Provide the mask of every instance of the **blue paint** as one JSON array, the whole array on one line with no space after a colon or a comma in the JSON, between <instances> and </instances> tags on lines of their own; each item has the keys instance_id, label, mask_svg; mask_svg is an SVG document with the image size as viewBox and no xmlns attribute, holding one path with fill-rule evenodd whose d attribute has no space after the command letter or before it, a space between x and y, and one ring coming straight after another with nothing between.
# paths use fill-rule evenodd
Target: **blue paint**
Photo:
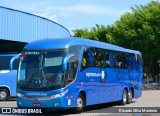
<instances>
[{"instance_id":1,"label":"blue paint","mask_svg":"<svg viewBox=\"0 0 160 116\"><path fill-rule=\"evenodd\" d=\"M15 41L19 41L23 42L28 43L32 41L44 38L50 37L54 38L59 37L70 37L70 33L66 28L59 24L55 22L39 16L24 12L13 9L0 6L0 39Z\"/></svg>"},{"instance_id":2,"label":"blue paint","mask_svg":"<svg viewBox=\"0 0 160 116\"><path fill-rule=\"evenodd\" d=\"M16 95L16 86L17 88L16 84L17 70L18 69L13 68L14 66L13 64L15 60L19 58L19 54L1 54L0 57L1 66L0 75L0 89L4 88L7 89L11 97L15 97ZM5 63L9 66L8 69L3 69L2 65L3 67L2 62L3 64ZM1 59L3 56L3 59L9 57L11 57L10 61L5 61Z\"/></svg>"},{"instance_id":3,"label":"blue paint","mask_svg":"<svg viewBox=\"0 0 160 116\"><path fill-rule=\"evenodd\" d=\"M56 39L44 39L32 42L24 47L23 52L30 51L46 51L62 49L66 49L66 56L70 54L75 54L74 56L68 59L68 64L67 68L72 70L71 66L75 68L75 64L78 60L78 65L77 70L75 75L75 79L68 83L70 84L65 84L57 89L50 89L45 91L48 97L44 97L47 100L41 100L42 96L38 95L36 96L28 96L27 93L30 92L37 94L44 91L38 90L24 90L28 88L18 87L17 92L22 95L17 95L17 103L18 107L35 107L33 104L36 102L41 103L41 107L52 108L56 108L55 104L60 103L58 107L65 108L76 107L77 100L78 96L81 91L85 92L86 96L86 106L90 105L108 102L117 101L121 100L124 89L125 87L129 92L131 88L133 88L134 94L134 98L140 97L142 93L142 74L143 70L142 61L138 68L124 68L115 68L111 66L117 65L113 62L110 67L96 67L92 66L93 58L91 51L89 51L89 55L91 59L90 67L83 69L81 67L83 55L85 47L93 47L113 51L123 52L132 54L136 54L140 56L142 54L138 51L126 49L121 47L109 44L91 40L87 40L82 38L58 38ZM76 47L81 46L80 49L76 51L76 49L70 50L72 46ZM65 69L64 72L64 81L68 72ZM117 57L109 54L109 60L113 60L110 58ZM72 100L71 101L68 106L68 100ZM53 98L53 95L58 96L55 98ZM76 55L79 56L76 60ZM74 65L71 65L73 61ZM132 66L135 67L136 64ZM21 62L23 63L23 59ZM66 60L65 63L66 65ZM20 78L22 77L17 77Z\"/></svg>"}]
</instances>

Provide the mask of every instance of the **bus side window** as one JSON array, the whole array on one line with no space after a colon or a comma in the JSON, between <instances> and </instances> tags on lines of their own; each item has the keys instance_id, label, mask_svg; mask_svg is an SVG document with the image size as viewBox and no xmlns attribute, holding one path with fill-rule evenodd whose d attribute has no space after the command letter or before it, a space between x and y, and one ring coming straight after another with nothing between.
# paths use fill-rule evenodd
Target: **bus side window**
<instances>
[{"instance_id":1,"label":"bus side window","mask_svg":"<svg viewBox=\"0 0 160 116\"><path fill-rule=\"evenodd\" d=\"M117 52L116 59L117 63L116 61L117 68L122 68L122 53L121 52Z\"/></svg>"},{"instance_id":2,"label":"bus side window","mask_svg":"<svg viewBox=\"0 0 160 116\"><path fill-rule=\"evenodd\" d=\"M137 69L141 68L142 64L142 60L141 56L136 54L136 67Z\"/></svg>"},{"instance_id":3,"label":"bus side window","mask_svg":"<svg viewBox=\"0 0 160 116\"><path fill-rule=\"evenodd\" d=\"M111 51L109 51L109 55L110 67L114 68L115 66L116 68L116 56L115 52Z\"/></svg>"},{"instance_id":4,"label":"bus side window","mask_svg":"<svg viewBox=\"0 0 160 116\"><path fill-rule=\"evenodd\" d=\"M123 53L123 68L128 68L128 54L127 53Z\"/></svg>"},{"instance_id":5,"label":"bus side window","mask_svg":"<svg viewBox=\"0 0 160 116\"><path fill-rule=\"evenodd\" d=\"M95 49L95 67L100 67L103 60L102 59L102 50L100 49Z\"/></svg>"},{"instance_id":6,"label":"bus side window","mask_svg":"<svg viewBox=\"0 0 160 116\"><path fill-rule=\"evenodd\" d=\"M84 50L82 61L81 70L82 70L86 69L89 65L89 58L88 49L90 49L86 47Z\"/></svg>"},{"instance_id":7,"label":"bus side window","mask_svg":"<svg viewBox=\"0 0 160 116\"><path fill-rule=\"evenodd\" d=\"M94 48L91 48L89 49L88 50L89 61L88 64L89 62L89 67L93 67L94 65Z\"/></svg>"},{"instance_id":8,"label":"bus side window","mask_svg":"<svg viewBox=\"0 0 160 116\"><path fill-rule=\"evenodd\" d=\"M9 56L0 56L0 70L9 70L10 68L9 64L10 66L10 59L13 57Z\"/></svg>"},{"instance_id":9,"label":"bus side window","mask_svg":"<svg viewBox=\"0 0 160 116\"><path fill-rule=\"evenodd\" d=\"M131 54L129 54L127 59L128 63L128 68L131 69L132 67L132 58Z\"/></svg>"},{"instance_id":10,"label":"bus side window","mask_svg":"<svg viewBox=\"0 0 160 116\"><path fill-rule=\"evenodd\" d=\"M20 59L19 58L17 59L13 62L13 70L18 70L19 61Z\"/></svg>"},{"instance_id":11,"label":"bus side window","mask_svg":"<svg viewBox=\"0 0 160 116\"><path fill-rule=\"evenodd\" d=\"M136 61L135 54L132 54L131 57L132 62L131 60L132 63L132 69L135 69L136 67Z\"/></svg>"},{"instance_id":12,"label":"bus side window","mask_svg":"<svg viewBox=\"0 0 160 116\"><path fill-rule=\"evenodd\" d=\"M106 50L104 51L104 55L105 59L104 57L105 61L104 59L106 66L106 67L110 67L109 54L110 53Z\"/></svg>"}]
</instances>

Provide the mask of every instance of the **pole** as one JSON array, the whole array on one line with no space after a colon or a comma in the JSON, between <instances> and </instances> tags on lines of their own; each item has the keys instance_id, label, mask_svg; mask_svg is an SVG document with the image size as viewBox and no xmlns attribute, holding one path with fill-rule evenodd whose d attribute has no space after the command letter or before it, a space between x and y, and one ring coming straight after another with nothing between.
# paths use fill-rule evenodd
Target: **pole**
<instances>
[{"instance_id":1,"label":"pole","mask_svg":"<svg viewBox=\"0 0 160 116\"><path fill-rule=\"evenodd\" d=\"M157 87L157 74L156 76L156 89Z\"/></svg>"}]
</instances>

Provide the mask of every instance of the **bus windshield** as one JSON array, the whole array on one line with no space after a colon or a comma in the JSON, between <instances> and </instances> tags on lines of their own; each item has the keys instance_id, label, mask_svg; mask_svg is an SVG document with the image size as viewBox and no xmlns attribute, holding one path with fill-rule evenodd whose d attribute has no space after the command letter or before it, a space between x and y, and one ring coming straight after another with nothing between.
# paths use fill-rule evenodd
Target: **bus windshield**
<instances>
[{"instance_id":1,"label":"bus windshield","mask_svg":"<svg viewBox=\"0 0 160 116\"><path fill-rule=\"evenodd\" d=\"M57 89L63 86L64 74L62 63L66 53L65 50L53 50L51 51L26 51L22 53L21 58L19 65L18 76L18 86L16 87L26 90L40 91L39 90L45 91L50 90Z\"/></svg>"}]
</instances>

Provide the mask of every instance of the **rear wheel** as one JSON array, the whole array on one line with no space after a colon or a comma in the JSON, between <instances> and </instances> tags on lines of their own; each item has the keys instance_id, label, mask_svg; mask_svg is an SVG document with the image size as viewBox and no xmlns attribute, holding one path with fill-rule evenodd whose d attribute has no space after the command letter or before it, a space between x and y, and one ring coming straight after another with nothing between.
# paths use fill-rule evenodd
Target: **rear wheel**
<instances>
[{"instance_id":1,"label":"rear wheel","mask_svg":"<svg viewBox=\"0 0 160 116\"><path fill-rule=\"evenodd\" d=\"M6 101L7 100L9 95L7 90L5 89L1 89L0 92L0 101Z\"/></svg>"},{"instance_id":2,"label":"rear wheel","mask_svg":"<svg viewBox=\"0 0 160 116\"><path fill-rule=\"evenodd\" d=\"M78 97L77 101L77 105L75 109L74 108L74 113L78 113L83 112L85 105L85 100L83 96L83 95L80 94Z\"/></svg>"},{"instance_id":3,"label":"rear wheel","mask_svg":"<svg viewBox=\"0 0 160 116\"><path fill-rule=\"evenodd\" d=\"M129 93L128 92L127 102L129 105L132 101L133 93L131 89Z\"/></svg>"},{"instance_id":4,"label":"rear wheel","mask_svg":"<svg viewBox=\"0 0 160 116\"><path fill-rule=\"evenodd\" d=\"M122 95L122 100L120 102L121 105L125 105L127 102L127 92L124 88L124 91Z\"/></svg>"}]
</instances>

